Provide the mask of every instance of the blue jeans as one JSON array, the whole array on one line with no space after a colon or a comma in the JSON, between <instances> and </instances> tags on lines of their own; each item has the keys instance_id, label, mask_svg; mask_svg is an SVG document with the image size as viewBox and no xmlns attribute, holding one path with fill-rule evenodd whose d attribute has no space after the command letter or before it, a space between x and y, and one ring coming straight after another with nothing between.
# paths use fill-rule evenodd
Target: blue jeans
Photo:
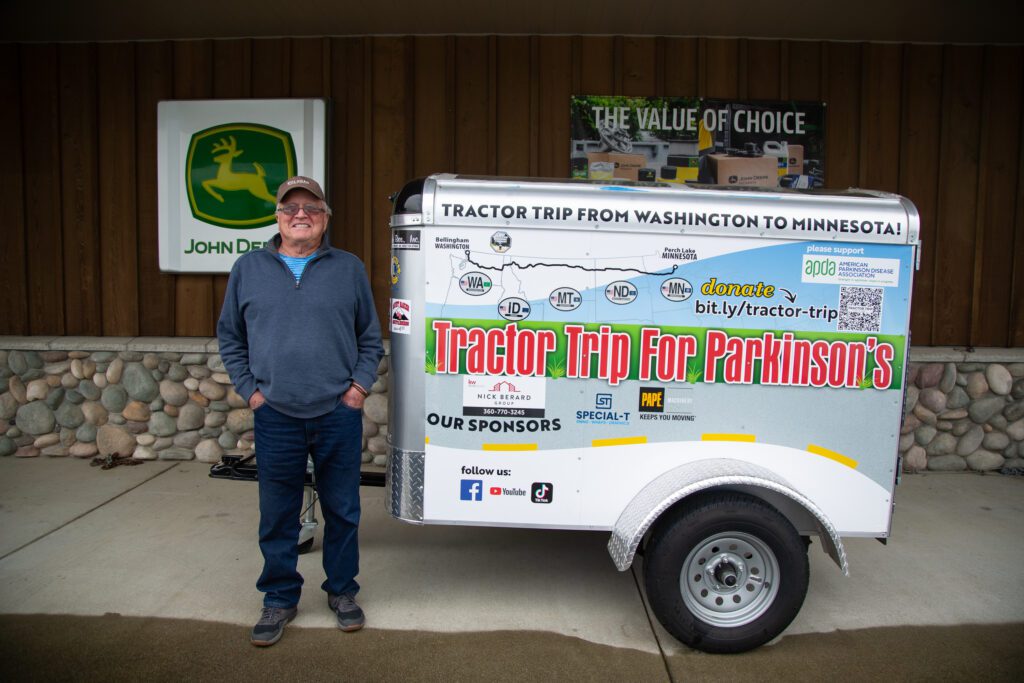
<instances>
[{"instance_id":1,"label":"blue jeans","mask_svg":"<svg viewBox=\"0 0 1024 683\"><path fill-rule=\"evenodd\" d=\"M355 577L358 573L358 526L360 518L359 482L360 478L362 425L361 412L339 403L335 410L319 417L307 419L290 417L265 404L254 412L260 510L259 543L264 559L263 571L257 582L257 588L265 593L264 607L292 607L298 604L303 580L297 569L299 533L308 456L312 456L316 486L325 523L323 543L323 564L326 575L322 588L330 594L355 593L360 589Z\"/></svg>"}]
</instances>

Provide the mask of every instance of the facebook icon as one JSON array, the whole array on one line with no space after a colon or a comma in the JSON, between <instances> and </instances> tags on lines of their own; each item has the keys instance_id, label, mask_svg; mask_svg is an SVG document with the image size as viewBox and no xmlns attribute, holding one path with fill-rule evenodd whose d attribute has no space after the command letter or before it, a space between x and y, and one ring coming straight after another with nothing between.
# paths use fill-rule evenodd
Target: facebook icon
<instances>
[{"instance_id":1,"label":"facebook icon","mask_svg":"<svg viewBox=\"0 0 1024 683\"><path fill-rule=\"evenodd\" d=\"M461 484L460 499L466 501L481 501L483 488L482 484L482 480L470 480L462 479Z\"/></svg>"}]
</instances>

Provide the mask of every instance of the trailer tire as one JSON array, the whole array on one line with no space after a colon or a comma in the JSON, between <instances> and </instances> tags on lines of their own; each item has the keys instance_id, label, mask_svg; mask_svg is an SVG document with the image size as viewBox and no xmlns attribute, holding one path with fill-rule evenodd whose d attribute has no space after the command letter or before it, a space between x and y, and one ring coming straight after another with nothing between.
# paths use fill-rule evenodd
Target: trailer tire
<instances>
[{"instance_id":1,"label":"trailer tire","mask_svg":"<svg viewBox=\"0 0 1024 683\"><path fill-rule=\"evenodd\" d=\"M297 550L300 555L309 553L313 548L315 538L311 537L304 542L300 542L297 546Z\"/></svg>"},{"instance_id":2,"label":"trailer tire","mask_svg":"<svg viewBox=\"0 0 1024 683\"><path fill-rule=\"evenodd\" d=\"M651 607L662 625L685 645L711 653L737 653L756 648L780 634L800 611L808 585L809 571L806 547L793 525L772 506L753 496L734 491L696 495L662 517L655 525L644 558L645 587Z\"/></svg>"}]
</instances>

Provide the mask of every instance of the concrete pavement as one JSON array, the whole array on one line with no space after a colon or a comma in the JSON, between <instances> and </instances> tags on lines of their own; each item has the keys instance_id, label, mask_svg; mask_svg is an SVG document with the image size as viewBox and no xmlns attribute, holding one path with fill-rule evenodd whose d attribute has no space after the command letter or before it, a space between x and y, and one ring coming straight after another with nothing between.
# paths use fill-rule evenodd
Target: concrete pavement
<instances>
[{"instance_id":1,"label":"concrete pavement","mask_svg":"<svg viewBox=\"0 0 1024 683\"><path fill-rule=\"evenodd\" d=\"M0 458L0 615L74 615L196 620L234 626L240 649L259 610L260 596L253 584L262 564L256 543L256 484L208 479L205 464L155 462L103 471L78 460ZM391 519L384 510L383 489L363 488L361 603L367 612L368 628L382 637L455 633L520 633L551 642L579 642L634 653L654 672L680 680L687 662L708 662L672 639L648 613L641 590L642 569L617 573L605 549L608 533L408 525ZM815 543L811 548L811 584L801 615L767 650L817 634L884 627L1024 623L1024 544L1019 533L1024 516L1024 480L1015 477L928 474L906 477L898 491L893 536L887 547L872 539L846 539L852 574L846 579ZM282 642L302 629L333 629L333 617L318 586L323 577L318 546L299 560L306 584L298 616Z\"/></svg>"}]
</instances>

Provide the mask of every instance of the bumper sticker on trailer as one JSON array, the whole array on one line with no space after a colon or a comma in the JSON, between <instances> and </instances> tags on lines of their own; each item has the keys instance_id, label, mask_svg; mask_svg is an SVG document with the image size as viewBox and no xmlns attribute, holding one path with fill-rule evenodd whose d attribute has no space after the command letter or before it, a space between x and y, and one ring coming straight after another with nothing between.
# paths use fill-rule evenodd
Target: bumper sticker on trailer
<instances>
[{"instance_id":1,"label":"bumper sticker on trailer","mask_svg":"<svg viewBox=\"0 0 1024 683\"><path fill-rule=\"evenodd\" d=\"M394 229L392 232L392 250L420 250L421 231L417 229Z\"/></svg>"},{"instance_id":2,"label":"bumper sticker on trailer","mask_svg":"<svg viewBox=\"0 0 1024 683\"><path fill-rule=\"evenodd\" d=\"M390 329L392 333L406 335L410 334L411 316L411 302L403 299L391 299Z\"/></svg>"}]
</instances>

